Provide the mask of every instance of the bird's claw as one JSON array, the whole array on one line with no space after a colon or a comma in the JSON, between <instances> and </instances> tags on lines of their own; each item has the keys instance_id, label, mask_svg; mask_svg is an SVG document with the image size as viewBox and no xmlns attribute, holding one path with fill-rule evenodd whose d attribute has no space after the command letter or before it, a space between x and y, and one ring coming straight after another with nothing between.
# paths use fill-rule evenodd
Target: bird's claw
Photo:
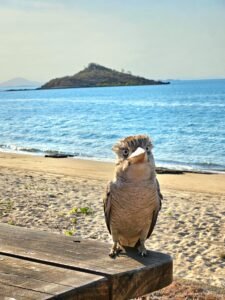
<instances>
[{"instance_id":1,"label":"bird's claw","mask_svg":"<svg viewBox=\"0 0 225 300\"><path fill-rule=\"evenodd\" d=\"M140 256L145 257L147 257L148 256L147 252L139 252Z\"/></svg>"},{"instance_id":2,"label":"bird's claw","mask_svg":"<svg viewBox=\"0 0 225 300\"><path fill-rule=\"evenodd\" d=\"M109 255L111 258L115 258L117 256L117 252L115 250L111 250L109 254Z\"/></svg>"},{"instance_id":3,"label":"bird's claw","mask_svg":"<svg viewBox=\"0 0 225 300\"><path fill-rule=\"evenodd\" d=\"M145 247L141 246L138 248L138 252L140 256L144 257L148 256L147 249Z\"/></svg>"},{"instance_id":4,"label":"bird's claw","mask_svg":"<svg viewBox=\"0 0 225 300\"><path fill-rule=\"evenodd\" d=\"M120 247L116 247L115 249L113 246L109 254L109 256L112 258L114 258L119 255L120 252L122 252L122 248Z\"/></svg>"}]
</instances>

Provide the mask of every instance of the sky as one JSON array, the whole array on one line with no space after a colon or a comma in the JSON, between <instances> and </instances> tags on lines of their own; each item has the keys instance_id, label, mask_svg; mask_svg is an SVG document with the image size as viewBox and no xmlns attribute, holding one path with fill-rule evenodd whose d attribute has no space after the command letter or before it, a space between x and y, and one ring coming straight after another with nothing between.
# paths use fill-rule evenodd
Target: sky
<instances>
[{"instance_id":1,"label":"sky","mask_svg":"<svg viewBox=\"0 0 225 300\"><path fill-rule=\"evenodd\" d=\"M123 0L0 0L0 82L16 77L22 77L44 83L52 78L75 74L92 62L97 63L118 70L130 71L135 75L143 76L152 79L186 79L225 78L225 0Z\"/></svg>"}]
</instances>

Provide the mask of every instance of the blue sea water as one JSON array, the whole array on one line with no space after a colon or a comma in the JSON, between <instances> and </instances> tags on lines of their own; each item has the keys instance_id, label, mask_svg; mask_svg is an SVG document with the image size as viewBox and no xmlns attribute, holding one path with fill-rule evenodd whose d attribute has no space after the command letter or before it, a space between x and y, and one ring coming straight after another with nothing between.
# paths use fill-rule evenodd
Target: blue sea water
<instances>
[{"instance_id":1,"label":"blue sea water","mask_svg":"<svg viewBox=\"0 0 225 300\"><path fill-rule=\"evenodd\" d=\"M112 145L120 138L130 135L143 133L151 136L154 144L154 155L158 166L199 170L225 171L225 80L200 80L198 81L172 81L170 85L150 86L115 87L47 90L16 91L10 92L0 91L0 151L19 152L27 152L42 155L47 152L59 152L68 153L80 158L85 158L109 161L114 160L114 155L111 150Z\"/></svg>"}]
</instances>

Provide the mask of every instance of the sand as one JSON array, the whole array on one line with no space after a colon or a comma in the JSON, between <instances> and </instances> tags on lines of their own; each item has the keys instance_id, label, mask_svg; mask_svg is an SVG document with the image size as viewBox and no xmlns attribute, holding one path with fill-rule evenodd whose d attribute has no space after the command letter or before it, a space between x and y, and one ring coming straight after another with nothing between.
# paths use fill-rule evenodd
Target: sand
<instances>
[{"instance_id":1,"label":"sand","mask_svg":"<svg viewBox=\"0 0 225 300\"><path fill-rule=\"evenodd\" d=\"M114 164L85 160L45 158L36 156L0 153L0 222L64 234L73 234L78 237L96 239L112 242L105 225L101 197L104 192L107 181L112 178ZM146 244L148 248L170 254L174 260L174 276L179 278L198 281L200 283L225 288L225 258L221 257L225 254L225 174L195 174L187 173L180 175L157 175L164 197L163 204L154 233Z\"/></svg>"}]
</instances>

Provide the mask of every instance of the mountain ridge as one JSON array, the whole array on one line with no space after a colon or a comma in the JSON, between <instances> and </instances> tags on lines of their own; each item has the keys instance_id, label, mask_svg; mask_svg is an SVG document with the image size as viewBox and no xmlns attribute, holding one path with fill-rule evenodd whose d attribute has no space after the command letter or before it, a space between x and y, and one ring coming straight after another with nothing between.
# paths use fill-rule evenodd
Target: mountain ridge
<instances>
[{"instance_id":1,"label":"mountain ridge","mask_svg":"<svg viewBox=\"0 0 225 300\"><path fill-rule=\"evenodd\" d=\"M22 87L30 86L34 87L35 86L39 86L42 84L39 82L33 81L26 79L22 77L16 77L11 79L10 79L6 81L0 83L0 87L19 87L24 86Z\"/></svg>"}]
</instances>

